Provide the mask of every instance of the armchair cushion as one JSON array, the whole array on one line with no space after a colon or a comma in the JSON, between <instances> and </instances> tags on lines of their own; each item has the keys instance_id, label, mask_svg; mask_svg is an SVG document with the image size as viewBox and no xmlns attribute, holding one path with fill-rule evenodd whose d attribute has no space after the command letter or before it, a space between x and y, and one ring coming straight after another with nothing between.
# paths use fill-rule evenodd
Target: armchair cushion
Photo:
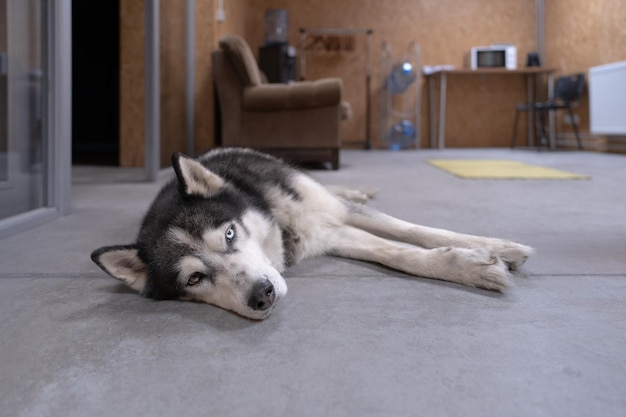
<instances>
[{"instance_id":1,"label":"armchair cushion","mask_svg":"<svg viewBox=\"0 0 626 417\"><path fill-rule=\"evenodd\" d=\"M306 81L296 82L289 84L265 84L245 87L243 93L243 105L244 109L254 111L265 111L290 110L339 105L341 101L342 89L342 80L338 78L326 78L310 82Z\"/></svg>"}]
</instances>

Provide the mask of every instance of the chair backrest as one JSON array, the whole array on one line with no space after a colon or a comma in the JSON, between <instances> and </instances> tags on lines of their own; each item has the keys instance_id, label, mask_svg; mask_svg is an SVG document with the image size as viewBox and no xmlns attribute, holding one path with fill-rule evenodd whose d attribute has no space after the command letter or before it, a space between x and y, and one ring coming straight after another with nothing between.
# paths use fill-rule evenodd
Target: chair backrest
<instances>
[{"instance_id":1,"label":"chair backrest","mask_svg":"<svg viewBox=\"0 0 626 417\"><path fill-rule=\"evenodd\" d=\"M584 90L585 82L585 73L579 73L561 77L556 80L554 94L556 99L570 103L579 100Z\"/></svg>"},{"instance_id":2,"label":"chair backrest","mask_svg":"<svg viewBox=\"0 0 626 417\"><path fill-rule=\"evenodd\" d=\"M252 86L259 85L263 83L261 74L254 56L247 42L241 37L233 35L228 35L219 40L219 46L224 52L233 65L244 86Z\"/></svg>"}]
</instances>

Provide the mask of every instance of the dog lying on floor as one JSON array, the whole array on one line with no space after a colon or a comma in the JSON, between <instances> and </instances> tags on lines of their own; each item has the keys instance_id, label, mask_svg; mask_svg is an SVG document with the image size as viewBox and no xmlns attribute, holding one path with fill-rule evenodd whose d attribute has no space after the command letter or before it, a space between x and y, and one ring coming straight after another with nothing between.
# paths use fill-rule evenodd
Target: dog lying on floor
<instances>
[{"instance_id":1,"label":"dog lying on floor","mask_svg":"<svg viewBox=\"0 0 626 417\"><path fill-rule=\"evenodd\" d=\"M172 155L172 162L177 178L163 187L146 214L135 244L102 247L91 254L92 260L106 272L146 296L155 299L176 299L206 302L237 313L247 318L260 320L269 316L277 301L287 293L287 285L281 274L286 268L306 258L325 254L378 263L415 276L433 278L491 290L502 290L510 284L509 270L516 270L533 251L530 247L506 240L467 235L408 223L377 211L354 201L366 198L361 192L339 188L330 190L300 171L271 156L247 149L217 149L195 159L179 154Z\"/></svg>"}]
</instances>

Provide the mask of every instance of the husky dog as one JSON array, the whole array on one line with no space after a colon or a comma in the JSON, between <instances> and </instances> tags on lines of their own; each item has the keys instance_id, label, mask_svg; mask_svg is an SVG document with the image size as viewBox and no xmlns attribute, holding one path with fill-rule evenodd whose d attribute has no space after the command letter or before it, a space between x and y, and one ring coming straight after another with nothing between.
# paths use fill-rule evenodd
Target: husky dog
<instances>
[{"instance_id":1,"label":"husky dog","mask_svg":"<svg viewBox=\"0 0 626 417\"><path fill-rule=\"evenodd\" d=\"M300 171L271 156L247 149L217 149L195 159L179 154L172 155L172 162L177 178L164 186L148 210L134 244L103 247L94 251L91 257L103 270L147 297L158 299L176 299L206 302L237 313L245 317L259 320L268 317L279 299L287 294L287 285L281 274L285 268L307 258L326 254L378 263L415 276L433 278L491 290L502 290L510 284L510 272L523 264L532 251L530 247L504 240L467 235L413 224L389 216L354 201L368 199L361 192L339 188L331 191Z\"/></svg>"}]
</instances>

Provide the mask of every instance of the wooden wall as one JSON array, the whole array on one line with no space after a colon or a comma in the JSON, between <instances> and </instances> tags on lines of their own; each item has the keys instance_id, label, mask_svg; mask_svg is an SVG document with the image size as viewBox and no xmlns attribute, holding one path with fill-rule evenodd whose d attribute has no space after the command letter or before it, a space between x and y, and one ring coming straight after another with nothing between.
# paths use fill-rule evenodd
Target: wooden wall
<instances>
[{"instance_id":1,"label":"wooden wall","mask_svg":"<svg viewBox=\"0 0 626 417\"><path fill-rule=\"evenodd\" d=\"M120 53L121 57L120 70L120 166L144 166L144 78L145 74L144 61L144 0L120 0ZM186 120L185 116L186 104L186 23L185 2L178 0L160 0L160 11L161 133L161 166L168 166L171 153L177 151L186 151ZM195 73L195 131L196 153L206 152L214 146L214 115L213 84L210 63L210 52L216 45L217 28L214 24L215 0L196 0L195 21L196 28L195 45L196 56Z\"/></svg>"},{"instance_id":2,"label":"wooden wall","mask_svg":"<svg viewBox=\"0 0 626 417\"><path fill-rule=\"evenodd\" d=\"M546 45L547 65L557 68L561 73L583 72L587 71L589 67L601 65L626 59L626 2L622 0L546 0L545 4L546 34Z\"/></svg>"},{"instance_id":3,"label":"wooden wall","mask_svg":"<svg viewBox=\"0 0 626 417\"><path fill-rule=\"evenodd\" d=\"M214 87L211 69L211 62L210 53L216 44L217 36L213 25L215 10L215 0L195 0L196 7L195 18L196 35L195 40L195 104L195 136L196 154L201 154L211 149L214 145Z\"/></svg>"},{"instance_id":4,"label":"wooden wall","mask_svg":"<svg viewBox=\"0 0 626 417\"><path fill-rule=\"evenodd\" d=\"M264 13L268 8L283 8L289 11L289 39L291 44L299 46L299 27L373 28L371 55L372 75L372 135L377 146L385 146L378 139L379 54L382 40L388 41L399 60L412 40L421 45L422 65L450 64L465 67L468 51L472 46L511 42L518 47L518 65L525 65L526 53L535 50L535 2L530 0L395 0L391 1L369 0L225 0L226 22L216 22L217 0L196 0L196 152L202 152L214 146L214 95L209 56L221 36L232 33L244 36L255 52L264 42ZM545 0L545 65L556 68L559 75L586 69L592 66L626 59L626 3L622 0ZM446 142L449 147L508 146L514 115L513 105L525 99L525 82L504 77L456 77L449 81ZM121 150L121 165L143 165L143 0L121 0ZM182 1L162 0L162 77L162 110L168 113L163 115L163 162L165 166L170 150L184 150L184 102L180 95L184 88L184 17ZM346 97L352 104L354 116L344 127L343 140L362 139L364 118L363 55L343 53L328 57L319 56L308 59L307 78L338 75L344 80ZM583 131L588 132L588 107L586 98L577 112L583 124ZM422 145L427 146L427 107L422 105ZM517 137L526 137L525 124L522 120ZM427 89L422 90L423 105L427 96ZM565 132L568 126L559 126Z\"/></svg>"},{"instance_id":5,"label":"wooden wall","mask_svg":"<svg viewBox=\"0 0 626 417\"><path fill-rule=\"evenodd\" d=\"M186 112L186 6L184 1L174 0L160 0L160 74L161 98L160 102L161 112L160 126L161 144L161 166L170 166L170 156L173 152L186 150L186 137L187 133L185 120Z\"/></svg>"},{"instance_id":6,"label":"wooden wall","mask_svg":"<svg viewBox=\"0 0 626 417\"><path fill-rule=\"evenodd\" d=\"M375 145L384 146L379 141L379 61L381 44L384 40L390 42L396 61L405 55L410 41L416 41L421 47L422 65L452 64L464 68L470 47L498 43L511 43L518 46L518 62L525 62L526 53L535 49L535 2L526 0L509 0L505 1L483 0L462 1L448 0L400 0L390 1L368 0L301 0L297 2L286 0L256 0L250 2L247 18L248 24L247 37L251 44L257 46L263 43L264 36L263 15L267 8L283 8L289 11L289 37L292 44L299 45L299 27L314 28L325 27L373 29L371 59L373 73L371 94L372 106L372 133ZM510 137L514 114L513 105L525 98L525 84L522 78L511 82L503 77L456 77L449 82L446 137L448 146L506 146ZM315 67L315 56L307 60L307 77L310 72L313 78L327 75L340 76L344 81L347 100L351 102L354 112L352 123L344 124L343 140L358 139L364 121L363 90L363 66L362 61L346 52L343 57L337 57L332 60L317 58L324 61L324 68ZM422 110L423 145L427 145L427 105ZM423 90L423 104L427 91ZM525 134L525 130L520 129L520 134Z\"/></svg>"},{"instance_id":7,"label":"wooden wall","mask_svg":"<svg viewBox=\"0 0 626 417\"><path fill-rule=\"evenodd\" d=\"M626 2L622 0L547 0L545 4L546 65L557 69L558 74L568 74L578 72L588 73L590 67L626 60ZM579 116L584 139L591 145L603 146L604 139L590 137L589 130L588 91L586 90L580 106L575 112ZM562 114L557 120L557 129L560 137L571 143L574 139L571 128L563 123Z\"/></svg>"},{"instance_id":8,"label":"wooden wall","mask_svg":"<svg viewBox=\"0 0 626 417\"><path fill-rule=\"evenodd\" d=\"M145 75L144 66L144 1L120 0L120 133L120 166L144 166L144 137L145 133L144 118L145 105L144 96L144 79Z\"/></svg>"}]
</instances>

